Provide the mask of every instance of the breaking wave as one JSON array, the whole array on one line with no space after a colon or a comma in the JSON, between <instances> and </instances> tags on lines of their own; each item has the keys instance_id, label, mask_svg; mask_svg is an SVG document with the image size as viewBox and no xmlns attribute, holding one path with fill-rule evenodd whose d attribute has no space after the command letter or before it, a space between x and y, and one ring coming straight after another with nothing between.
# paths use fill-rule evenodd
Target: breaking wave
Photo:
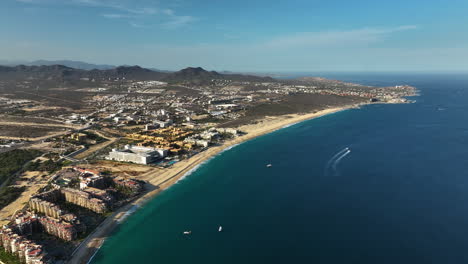
<instances>
[{"instance_id":1,"label":"breaking wave","mask_svg":"<svg viewBox=\"0 0 468 264\"><path fill-rule=\"evenodd\" d=\"M300 121L298 122L297 122L289 124L283 126L282 128L287 128L295 125L301 123L301 121Z\"/></svg>"},{"instance_id":2,"label":"breaking wave","mask_svg":"<svg viewBox=\"0 0 468 264\"><path fill-rule=\"evenodd\" d=\"M214 155L206 160L198 164L183 174L184 175L175 182L178 183L186 178L192 174L196 171L202 166L219 155L229 150L230 150L239 145L243 143L239 143L227 147L225 148L215 155Z\"/></svg>"},{"instance_id":3,"label":"breaking wave","mask_svg":"<svg viewBox=\"0 0 468 264\"><path fill-rule=\"evenodd\" d=\"M124 215L120 218L118 220L119 223L123 222L124 220L136 211L138 210L139 206L137 205L133 205L130 209L126 211Z\"/></svg>"}]
</instances>

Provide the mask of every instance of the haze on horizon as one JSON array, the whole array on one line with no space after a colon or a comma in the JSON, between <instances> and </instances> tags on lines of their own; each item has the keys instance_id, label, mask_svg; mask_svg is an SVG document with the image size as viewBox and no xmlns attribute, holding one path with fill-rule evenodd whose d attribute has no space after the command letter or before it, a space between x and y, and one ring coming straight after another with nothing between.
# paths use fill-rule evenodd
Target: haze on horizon
<instances>
[{"instance_id":1,"label":"haze on horizon","mask_svg":"<svg viewBox=\"0 0 468 264\"><path fill-rule=\"evenodd\" d=\"M0 59L16 61L51 60L79 60L98 64L135 65L171 70L177 70L191 65L216 70L249 71L468 71L468 51L467 18L468 1L453 0L449 3L435 0L419 1L382 1L360 0L353 1L335 0L320 1L300 0L278 1L254 0L248 1L178 0L174 1L128 0L6 0L0 2L0 27L3 35L0 39Z\"/></svg>"}]
</instances>

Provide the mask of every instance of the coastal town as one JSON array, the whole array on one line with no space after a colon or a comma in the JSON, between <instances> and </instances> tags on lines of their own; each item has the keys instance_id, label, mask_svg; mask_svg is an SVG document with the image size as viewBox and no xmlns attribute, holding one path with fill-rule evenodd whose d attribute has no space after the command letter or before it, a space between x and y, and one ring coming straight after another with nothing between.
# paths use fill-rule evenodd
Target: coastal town
<instances>
[{"instance_id":1,"label":"coastal town","mask_svg":"<svg viewBox=\"0 0 468 264\"><path fill-rule=\"evenodd\" d=\"M282 79L245 75L232 75L206 71L200 68L188 68L178 72L162 74L138 67L121 67L116 71L80 71L62 66L51 66L40 69L23 67L0 68L0 164L0 193L5 194L0 202L0 221L3 227L0 231L0 261L4 257L19 263L35 264L44 263L85 263L96 251L110 232L126 216L125 212L170 186L199 164L228 147L294 123L342 110L380 103L411 103L409 97L418 95L415 88L404 84L387 87L374 87L314 77L294 79Z\"/></svg>"}]
</instances>

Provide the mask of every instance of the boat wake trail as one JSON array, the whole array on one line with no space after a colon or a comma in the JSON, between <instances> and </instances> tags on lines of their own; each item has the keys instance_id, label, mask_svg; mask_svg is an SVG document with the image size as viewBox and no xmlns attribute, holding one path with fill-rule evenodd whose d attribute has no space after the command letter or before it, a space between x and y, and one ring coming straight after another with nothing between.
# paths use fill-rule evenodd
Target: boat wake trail
<instances>
[{"instance_id":1,"label":"boat wake trail","mask_svg":"<svg viewBox=\"0 0 468 264\"><path fill-rule=\"evenodd\" d=\"M334 155L327 163L326 169L327 168L328 168L332 165L335 160L336 159L344 153L349 150L349 147L347 147L345 148Z\"/></svg>"},{"instance_id":2,"label":"boat wake trail","mask_svg":"<svg viewBox=\"0 0 468 264\"><path fill-rule=\"evenodd\" d=\"M337 166L342 159L348 155L352 151L348 148L350 147L347 147L345 148L334 155L327 163L325 170L325 175L328 175L330 171L333 171L334 174L337 175Z\"/></svg>"},{"instance_id":3,"label":"boat wake trail","mask_svg":"<svg viewBox=\"0 0 468 264\"><path fill-rule=\"evenodd\" d=\"M351 149L350 151L349 149L340 156L333 162L332 167L333 171L336 172L337 170L337 166L341 160L345 157L350 153L351 153Z\"/></svg>"}]
</instances>

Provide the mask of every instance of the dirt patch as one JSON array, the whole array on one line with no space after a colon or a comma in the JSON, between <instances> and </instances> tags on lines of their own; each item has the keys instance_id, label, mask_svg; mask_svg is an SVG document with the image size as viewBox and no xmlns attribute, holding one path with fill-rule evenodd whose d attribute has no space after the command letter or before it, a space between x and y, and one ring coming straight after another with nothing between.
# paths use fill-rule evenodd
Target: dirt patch
<instances>
[{"instance_id":1,"label":"dirt patch","mask_svg":"<svg viewBox=\"0 0 468 264\"><path fill-rule=\"evenodd\" d=\"M86 164L79 165L87 168L97 170L102 172L106 171L111 172L113 176L136 177L136 178L140 177L144 174L155 170L156 168L149 166L134 164L126 163L122 163L111 161L107 161L101 160L103 161L97 161L90 164Z\"/></svg>"},{"instance_id":2,"label":"dirt patch","mask_svg":"<svg viewBox=\"0 0 468 264\"><path fill-rule=\"evenodd\" d=\"M63 132L69 129L65 128L54 127L40 126L33 126L11 125L6 125L2 124L0 127L0 137L19 138L37 138L47 136L56 133Z\"/></svg>"}]
</instances>

